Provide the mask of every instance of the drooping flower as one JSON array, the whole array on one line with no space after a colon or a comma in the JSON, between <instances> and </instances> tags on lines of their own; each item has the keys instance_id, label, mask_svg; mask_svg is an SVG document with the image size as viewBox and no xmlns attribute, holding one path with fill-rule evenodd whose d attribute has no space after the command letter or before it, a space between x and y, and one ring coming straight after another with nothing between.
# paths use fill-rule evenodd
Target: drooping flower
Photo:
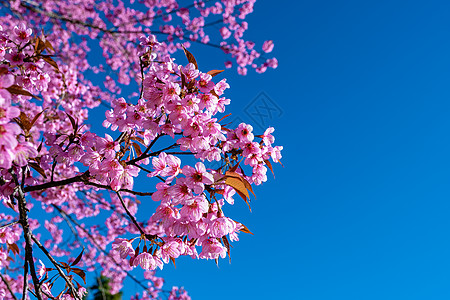
<instances>
[{"instance_id":1,"label":"drooping flower","mask_svg":"<svg viewBox=\"0 0 450 300\"><path fill-rule=\"evenodd\" d=\"M129 255L133 254L134 252L131 242L129 240L122 238L117 238L112 244L112 249L113 251L117 251L120 255L121 258L124 259Z\"/></svg>"}]
</instances>

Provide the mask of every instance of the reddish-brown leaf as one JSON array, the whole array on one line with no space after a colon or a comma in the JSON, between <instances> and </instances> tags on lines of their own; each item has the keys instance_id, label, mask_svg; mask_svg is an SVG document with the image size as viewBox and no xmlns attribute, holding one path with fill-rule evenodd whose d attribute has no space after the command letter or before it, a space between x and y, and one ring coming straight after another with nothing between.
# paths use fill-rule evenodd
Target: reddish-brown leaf
<instances>
[{"instance_id":1,"label":"reddish-brown leaf","mask_svg":"<svg viewBox=\"0 0 450 300\"><path fill-rule=\"evenodd\" d=\"M223 236L222 239L223 243L227 249L227 255L228 253L230 264L231 262L231 257L230 250L231 246L226 236Z\"/></svg>"},{"instance_id":2,"label":"reddish-brown leaf","mask_svg":"<svg viewBox=\"0 0 450 300\"><path fill-rule=\"evenodd\" d=\"M78 256L71 264L71 266L73 266L77 265L80 261L83 255L84 251L84 248L82 251Z\"/></svg>"},{"instance_id":3,"label":"reddish-brown leaf","mask_svg":"<svg viewBox=\"0 0 450 300\"><path fill-rule=\"evenodd\" d=\"M37 114L36 115L31 122L30 126L30 130L31 128L35 123L37 120L42 114L45 110L45 109L43 110Z\"/></svg>"},{"instance_id":4,"label":"reddish-brown leaf","mask_svg":"<svg viewBox=\"0 0 450 300\"><path fill-rule=\"evenodd\" d=\"M86 285L86 275L84 271L78 268L72 268L72 271L83 279L83 280Z\"/></svg>"},{"instance_id":5,"label":"reddish-brown leaf","mask_svg":"<svg viewBox=\"0 0 450 300\"><path fill-rule=\"evenodd\" d=\"M36 54L40 54L46 47L45 48L45 44L39 37L36 39L35 46L35 52Z\"/></svg>"},{"instance_id":6,"label":"reddish-brown leaf","mask_svg":"<svg viewBox=\"0 0 450 300\"><path fill-rule=\"evenodd\" d=\"M40 167L37 163L31 162L29 164L30 168L31 167L35 170L41 175L45 178L47 178L47 177L43 168Z\"/></svg>"},{"instance_id":7,"label":"reddish-brown leaf","mask_svg":"<svg viewBox=\"0 0 450 300\"><path fill-rule=\"evenodd\" d=\"M256 196L252 189L252 187L250 183L241 175L235 172L231 171L227 171L225 174L227 175L225 176L229 176L240 179L243 183L246 189L251 191L250 192L254 195L255 199L256 197Z\"/></svg>"},{"instance_id":8,"label":"reddish-brown leaf","mask_svg":"<svg viewBox=\"0 0 450 300\"><path fill-rule=\"evenodd\" d=\"M217 98L219 98L219 97L215 91L216 90L211 90L209 93L213 95Z\"/></svg>"},{"instance_id":9,"label":"reddish-brown leaf","mask_svg":"<svg viewBox=\"0 0 450 300\"><path fill-rule=\"evenodd\" d=\"M16 211L14 205L10 202L7 203L8 207L9 207L14 211Z\"/></svg>"},{"instance_id":10,"label":"reddish-brown leaf","mask_svg":"<svg viewBox=\"0 0 450 300\"><path fill-rule=\"evenodd\" d=\"M136 136L133 136L131 139L136 141L142 144L142 145L146 145L145 144L144 140L140 137Z\"/></svg>"},{"instance_id":11,"label":"reddish-brown leaf","mask_svg":"<svg viewBox=\"0 0 450 300\"><path fill-rule=\"evenodd\" d=\"M182 83L181 88L183 89L186 85L186 79L184 73L181 72L181 81Z\"/></svg>"},{"instance_id":12,"label":"reddish-brown leaf","mask_svg":"<svg viewBox=\"0 0 450 300\"><path fill-rule=\"evenodd\" d=\"M51 49L54 53L55 51L51 43L47 40L45 40L45 45L46 49L50 51Z\"/></svg>"},{"instance_id":13,"label":"reddish-brown leaf","mask_svg":"<svg viewBox=\"0 0 450 300\"><path fill-rule=\"evenodd\" d=\"M12 251L14 255L19 254L19 250L18 246L14 243L12 244L7 244L7 247Z\"/></svg>"},{"instance_id":14,"label":"reddish-brown leaf","mask_svg":"<svg viewBox=\"0 0 450 300\"><path fill-rule=\"evenodd\" d=\"M40 99L38 98L29 92L25 90L21 87L17 85L11 85L10 87L6 88L11 94L15 94L28 96L32 97L36 99Z\"/></svg>"},{"instance_id":15,"label":"reddish-brown leaf","mask_svg":"<svg viewBox=\"0 0 450 300\"><path fill-rule=\"evenodd\" d=\"M225 183L230 186L232 187L238 192L244 195L245 195L245 197L249 198L248 190L246 189L245 185L241 179L236 177L231 176L227 176L225 180Z\"/></svg>"},{"instance_id":16,"label":"reddish-brown leaf","mask_svg":"<svg viewBox=\"0 0 450 300\"><path fill-rule=\"evenodd\" d=\"M176 269L176 266L175 259L172 257L170 257L170 259Z\"/></svg>"},{"instance_id":17,"label":"reddish-brown leaf","mask_svg":"<svg viewBox=\"0 0 450 300\"><path fill-rule=\"evenodd\" d=\"M45 61L57 70L59 70L58 64L49 56L47 55L41 55L41 56L43 59Z\"/></svg>"},{"instance_id":18,"label":"reddish-brown leaf","mask_svg":"<svg viewBox=\"0 0 450 300\"><path fill-rule=\"evenodd\" d=\"M241 232L248 233L254 235L244 224L240 223L239 223L242 227L240 230Z\"/></svg>"},{"instance_id":19,"label":"reddish-brown leaf","mask_svg":"<svg viewBox=\"0 0 450 300\"><path fill-rule=\"evenodd\" d=\"M28 117L25 113L21 112L19 116L20 122L24 130L29 131L31 128L31 123Z\"/></svg>"},{"instance_id":20,"label":"reddish-brown leaf","mask_svg":"<svg viewBox=\"0 0 450 300\"><path fill-rule=\"evenodd\" d=\"M210 75L213 77L219 74L225 70L211 70L206 73Z\"/></svg>"},{"instance_id":21,"label":"reddish-brown leaf","mask_svg":"<svg viewBox=\"0 0 450 300\"><path fill-rule=\"evenodd\" d=\"M78 128L78 127L77 123L76 123L74 118L66 112L66 114L68 117L74 130L74 132L76 132Z\"/></svg>"},{"instance_id":22,"label":"reddish-brown leaf","mask_svg":"<svg viewBox=\"0 0 450 300\"><path fill-rule=\"evenodd\" d=\"M65 269L68 274L71 270L70 265L64 262L59 261L61 262L60 263Z\"/></svg>"},{"instance_id":23,"label":"reddish-brown leaf","mask_svg":"<svg viewBox=\"0 0 450 300\"><path fill-rule=\"evenodd\" d=\"M132 144L134 149L135 149L137 155L140 156L142 155L142 152L139 145L137 143L133 142Z\"/></svg>"},{"instance_id":24,"label":"reddish-brown leaf","mask_svg":"<svg viewBox=\"0 0 450 300\"><path fill-rule=\"evenodd\" d=\"M193 53L191 53L183 46L182 45L185 54L189 62L189 63L193 63L196 68L197 70L198 68L198 66L196 60L192 54Z\"/></svg>"},{"instance_id":25,"label":"reddish-brown leaf","mask_svg":"<svg viewBox=\"0 0 450 300\"><path fill-rule=\"evenodd\" d=\"M268 167L271 171L274 177L275 177L274 173L273 168L269 160L264 160L264 161Z\"/></svg>"}]
</instances>

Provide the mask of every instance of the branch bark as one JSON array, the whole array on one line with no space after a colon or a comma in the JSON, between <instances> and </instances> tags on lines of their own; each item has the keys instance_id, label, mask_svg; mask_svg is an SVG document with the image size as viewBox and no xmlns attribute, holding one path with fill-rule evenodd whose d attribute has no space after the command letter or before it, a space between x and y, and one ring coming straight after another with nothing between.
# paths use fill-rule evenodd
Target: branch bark
<instances>
[{"instance_id":1,"label":"branch bark","mask_svg":"<svg viewBox=\"0 0 450 300\"><path fill-rule=\"evenodd\" d=\"M59 273L60 275L66 282L69 287L70 291L74 297L78 300L82 300L78 295L77 291L70 280L63 271L60 267L58 263L52 256L48 251L40 242L34 235L30 235L32 239L41 250L49 259L55 267Z\"/></svg>"},{"instance_id":2,"label":"branch bark","mask_svg":"<svg viewBox=\"0 0 450 300\"><path fill-rule=\"evenodd\" d=\"M25 196L21 186L18 181L17 176L13 174L14 179L17 187L15 196L18 201L18 205L20 218L19 221L23 229L24 236L25 242L25 253L24 276L24 284L23 299L26 299L26 295L28 288L28 267L32 278L37 298L39 300L43 300L40 290L40 283L35 270L33 253L32 244L32 238L31 240L32 233L29 227L28 217Z\"/></svg>"}]
</instances>

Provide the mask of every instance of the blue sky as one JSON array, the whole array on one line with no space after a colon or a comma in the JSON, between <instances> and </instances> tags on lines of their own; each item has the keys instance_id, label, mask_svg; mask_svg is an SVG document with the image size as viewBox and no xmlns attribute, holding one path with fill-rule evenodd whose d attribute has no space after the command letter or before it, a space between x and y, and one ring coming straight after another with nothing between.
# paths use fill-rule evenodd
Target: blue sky
<instances>
[{"instance_id":1,"label":"blue sky","mask_svg":"<svg viewBox=\"0 0 450 300\"><path fill-rule=\"evenodd\" d=\"M274 55L279 59L279 68L261 75L250 71L246 78L229 69L217 78L227 78L232 88L225 93L231 100L232 119L255 124L255 133L263 133L263 127L275 126L276 144L284 146L282 162L284 166L274 165L275 179L269 174L269 182L255 189L257 198L252 200L252 212L238 198L235 205L225 207L225 213L246 225L255 235L240 234L241 241L233 244L231 265L227 259L221 260L218 268L213 261L196 261L189 258L178 258L176 269L170 264L156 274L166 278L166 288L172 285L185 286L194 300L211 299L303 299L307 300L352 299L448 299L450 295L450 84L450 1L272 1L258 0L255 6L255 12L248 17L249 29L245 36L260 47L265 39L273 39L275 43ZM191 49L203 71L223 68L223 55L217 50L194 45ZM142 220L149 217L156 206L150 199L137 216ZM124 294L134 293L139 288L130 281ZM268 115L262 120L255 115L255 108ZM137 184L136 191L146 188L145 181Z\"/></svg>"},{"instance_id":2,"label":"blue sky","mask_svg":"<svg viewBox=\"0 0 450 300\"><path fill-rule=\"evenodd\" d=\"M257 199L252 202L252 213L241 203L227 209L227 213L242 221L254 232L255 236L241 234L241 241L233 244L231 265L224 259L218 269L213 262L180 260L176 270L169 266L159 273L166 277L168 284L183 284L194 299L448 299L450 295L450 138L450 84L450 2L444 1L258 1L248 20L250 26L246 38L262 42L266 37L275 40L274 54L281 64L277 70L260 75L251 72L245 77L240 77L230 71L225 76L232 87L227 94L232 100L232 115L253 122L244 110L263 90L283 113L264 120L266 124L276 127L276 143L284 146L282 161L285 167L275 166L275 178L256 190ZM212 54L205 62L198 47L197 59L206 69L215 68Z\"/></svg>"}]
</instances>

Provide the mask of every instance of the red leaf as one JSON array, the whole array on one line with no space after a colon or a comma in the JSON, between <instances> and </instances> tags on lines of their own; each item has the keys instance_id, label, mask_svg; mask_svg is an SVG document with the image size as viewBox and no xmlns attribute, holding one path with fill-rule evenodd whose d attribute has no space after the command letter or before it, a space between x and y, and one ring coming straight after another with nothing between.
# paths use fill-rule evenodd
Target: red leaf
<instances>
[{"instance_id":1,"label":"red leaf","mask_svg":"<svg viewBox=\"0 0 450 300\"><path fill-rule=\"evenodd\" d=\"M84 251L84 248L82 251L78 256L71 264L71 266L73 266L77 265L80 261L83 255Z\"/></svg>"},{"instance_id":2,"label":"red leaf","mask_svg":"<svg viewBox=\"0 0 450 300\"><path fill-rule=\"evenodd\" d=\"M210 75L213 77L219 74L225 70L211 70L206 73Z\"/></svg>"},{"instance_id":3,"label":"red leaf","mask_svg":"<svg viewBox=\"0 0 450 300\"><path fill-rule=\"evenodd\" d=\"M223 235L222 240L224 244L227 249L227 253L229 257L229 261L231 264L230 246L231 248L231 246L226 236L224 236Z\"/></svg>"},{"instance_id":4,"label":"red leaf","mask_svg":"<svg viewBox=\"0 0 450 300\"><path fill-rule=\"evenodd\" d=\"M198 68L198 66L196 61L193 55L182 45L182 47L187 58L189 62L189 63L193 63L197 70Z\"/></svg>"},{"instance_id":5,"label":"red leaf","mask_svg":"<svg viewBox=\"0 0 450 300\"><path fill-rule=\"evenodd\" d=\"M45 45L46 49L50 51L51 49L54 53L55 51L51 43L47 40L45 40Z\"/></svg>"},{"instance_id":6,"label":"red leaf","mask_svg":"<svg viewBox=\"0 0 450 300\"><path fill-rule=\"evenodd\" d=\"M237 178L238 178L243 182L246 189L250 190L250 191L254 196L256 199L256 196L252 189L252 187L250 183L241 175L235 172L229 171L227 171L226 174L227 176L231 176Z\"/></svg>"},{"instance_id":7,"label":"red leaf","mask_svg":"<svg viewBox=\"0 0 450 300\"><path fill-rule=\"evenodd\" d=\"M135 151L137 155L137 156L141 156L142 154L142 152L139 145L137 143L133 142L132 144L134 149L135 149Z\"/></svg>"},{"instance_id":8,"label":"red leaf","mask_svg":"<svg viewBox=\"0 0 450 300\"><path fill-rule=\"evenodd\" d=\"M230 113L224 116L219 120L216 122L218 123L224 119L232 115L232 113Z\"/></svg>"},{"instance_id":9,"label":"red leaf","mask_svg":"<svg viewBox=\"0 0 450 300\"><path fill-rule=\"evenodd\" d=\"M86 275L84 271L78 268L73 268L72 271L83 279L83 280L86 285Z\"/></svg>"},{"instance_id":10,"label":"red leaf","mask_svg":"<svg viewBox=\"0 0 450 300\"><path fill-rule=\"evenodd\" d=\"M240 230L241 232L248 233L254 235L244 224L240 223L239 223L242 227Z\"/></svg>"},{"instance_id":11,"label":"red leaf","mask_svg":"<svg viewBox=\"0 0 450 300\"><path fill-rule=\"evenodd\" d=\"M18 246L14 243L12 244L7 244L7 247L12 251L14 255L19 254L19 250Z\"/></svg>"},{"instance_id":12,"label":"red leaf","mask_svg":"<svg viewBox=\"0 0 450 300\"><path fill-rule=\"evenodd\" d=\"M49 56L47 55L41 55L41 56L43 59L45 61L57 70L59 70L58 64Z\"/></svg>"},{"instance_id":13,"label":"red leaf","mask_svg":"<svg viewBox=\"0 0 450 300\"><path fill-rule=\"evenodd\" d=\"M245 185L241 179L233 176L227 176L225 180L225 183L230 186L234 188L235 190L241 194L245 195L245 197L249 198L249 194L247 189L246 189Z\"/></svg>"},{"instance_id":14,"label":"red leaf","mask_svg":"<svg viewBox=\"0 0 450 300\"><path fill-rule=\"evenodd\" d=\"M46 109L43 110L37 114L36 115L31 122L31 123L30 130L31 128L35 123L37 120L42 114Z\"/></svg>"},{"instance_id":15,"label":"red leaf","mask_svg":"<svg viewBox=\"0 0 450 300\"><path fill-rule=\"evenodd\" d=\"M36 54L40 54L46 47L44 42L38 37L36 40L35 46L34 49L35 47L35 52Z\"/></svg>"},{"instance_id":16,"label":"red leaf","mask_svg":"<svg viewBox=\"0 0 450 300\"><path fill-rule=\"evenodd\" d=\"M76 133L78 128L78 124L76 123L74 118L66 112L66 114L69 118L70 121L75 133Z\"/></svg>"},{"instance_id":17,"label":"red leaf","mask_svg":"<svg viewBox=\"0 0 450 300\"><path fill-rule=\"evenodd\" d=\"M181 88L183 89L186 85L186 79L184 73L181 72L181 79L182 83Z\"/></svg>"},{"instance_id":18,"label":"red leaf","mask_svg":"<svg viewBox=\"0 0 450 300\"><path fill-rule=\"evenodd\" d=\"M31 128L31 124L28 117L25 113L21 112L20 113L19 118L20 122L19 126L20 125L24 131L29 131Z\"/></svg>"},{"instance_id":19,"label":"red leaf","mask_svg":"<svg viewBox=\"0 0 450 300\"><path fill-rule=\"evenodd\" d=\"M6 88L11 94L15 94L28 96L32 97L36 99L40 99L38 98L29 92L25 90L21 87L17 85L11 85L10 87Z\"/></svg>"},{"instance_id":20,"label":"red leaf","mask_svg":"<svg viewBox=\"0 0 450 300\"><path fill-rule=\"evenodd\" d=\"M39 164L32 162L30 162L29 165L31 167L35 170L41 175L45 178L47 178L47 177L43 168L40 167Z\"/></svg>"}]
</instances>

